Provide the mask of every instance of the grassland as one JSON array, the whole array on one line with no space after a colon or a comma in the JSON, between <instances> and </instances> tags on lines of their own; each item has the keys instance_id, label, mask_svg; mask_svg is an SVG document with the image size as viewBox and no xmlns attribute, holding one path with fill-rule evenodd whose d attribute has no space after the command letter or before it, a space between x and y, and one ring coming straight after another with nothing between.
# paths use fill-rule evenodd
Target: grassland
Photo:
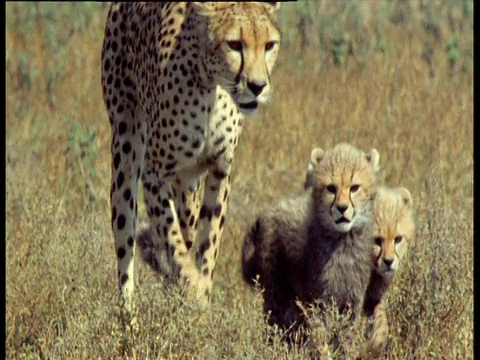
<instances>
[{"instance_id":1,"label":"grassland","mask_svg":"<svg viewBox=\"0 0 480 360\"><path fill-rule=\"evenodd\" d=\"M301 189L309 153L314 146L328 148L341 141L350 141L366 151L374 146L381 153L382 177L388 185L402 185L410 189L415 200L417 231L404 265L388 297L391 336L385 359L473 359L473 1L371 1L359 2L327 1L284 4L280 19L284 40L273 78L275 94L270 105L245 123L233 169L233 183L228 218L217 271L212 307L204 314L183 303L175 291L163 292L160 280L143 264L137 266L139 320L141 329L135 338L124 338L117 317L116 262L109 218L110 132L100 88L100 52L107 6L100 3L6 3L6 358L11 359L119 358L148 359L300 359L308 357L308 349L287 349L276 340L269 346L265 340L261 295L245 287L240 278L240 245L248 225L267 204ZM351 344L345 351L349 359L361 341L362 328L358 327L350 334ZM319 347L327 359L333 356L328 348ZM323 333L316 331L320 345Z\"/></svg>"}]
</instances>

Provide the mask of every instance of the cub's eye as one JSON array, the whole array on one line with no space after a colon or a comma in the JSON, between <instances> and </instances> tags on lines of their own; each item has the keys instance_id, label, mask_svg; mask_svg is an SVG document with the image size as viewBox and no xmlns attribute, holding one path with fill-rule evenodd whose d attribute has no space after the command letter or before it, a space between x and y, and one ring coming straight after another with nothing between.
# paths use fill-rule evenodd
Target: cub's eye
<instances>
[{"instance_id":1,"label":"cub's eye","mask_svg":"<svg viewBox=\"0 0 480 360\"><path fill-rule=\"evenodd\" d=\"M403 238L402 236L396 236L394 239L395 243L398 244L402 242Z\"/></svg>"},{"instance_id":2,"label":"cub's eye","mask_svg":"<svg viewBox=\"0 0 480 360\"><path fill-rule=\"evenodd\" d=\"M375 237L374 240L375 245L380 246L382 245L382 238L380 237Z\"/></svg>"},{"instance_id":3,"label":"cub's eye","mask_svg":"<svg viewBox=\"0 0 480 360\"><path fill-rule=\"evenodd\" d=\"M350 192L353 193L357 192L359 190L360 186L361 185L356 184L354 186L353 184L350 188Z\"/></svg>"},{"instance_id":4,"label":"cub's eye","mask_svg":"<svg viewBox=\"0 0 480 360\"><path fill-rule=\"evenodd\" d=\"M277 42L271 41L269 42L267 42L265 46L265 51L267 51L267 52L271 50L275 47L276 43Z\"/></svg>"},{"instance_id":5,"label":"cub's eye","mask_svg":"<svg viewBox=\"0 0 480 360\"><path fill-rule=\"evenodd\" d=\"M336 188L335 185L330 185L326 186L327 191L333 194L337 193L336 192Z\"/></svg>"},{"instance_id":6,"label":"cub's eye","mask_svg":"<svg viewBox=\"0 0 480 360\"><path fill-rule=\"evenodd\" d=\"M237 40L230 40L232 41L227 41L227 44L230 48L231 49L235 51L242 51L243 47L243 45L241 41Z\"/></svg>"}]
</instances>

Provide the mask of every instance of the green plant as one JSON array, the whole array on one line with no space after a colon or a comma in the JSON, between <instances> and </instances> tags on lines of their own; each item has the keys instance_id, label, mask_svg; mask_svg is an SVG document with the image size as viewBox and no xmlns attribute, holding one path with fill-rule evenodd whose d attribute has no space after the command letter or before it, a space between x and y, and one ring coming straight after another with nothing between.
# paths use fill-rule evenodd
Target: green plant
<instances>
[{"instance_id":1,"label":"green plant","mask_svg":"<svg viewBox=\"0 0 480 360\"><path fill-rule=\"evenodd\" d=\"M65 126L68 142L68 146L64 154L72 161L74 166L76 166L79 173L84 180L90 202L96 199L96 192L93 185L96 179L95 167L94 166L95 161L98 157L98 148L96 143L97 135L95 129L91 128L83 129L73 116L68 116L65 120Z\"/></svg>"},{"instance_id":2,"label":"green plant","mask_svg":"<svg viewBox=\"0 0 480 360\"><path fill-rule=\"evenodd\" d=\"M452 67L453 69L458 62L460 57L460 49L459 51L457 40L454 34L451 34L447 41L445 51L447 52L450 65L451 69Z\"/></svg>"}]
</instances>

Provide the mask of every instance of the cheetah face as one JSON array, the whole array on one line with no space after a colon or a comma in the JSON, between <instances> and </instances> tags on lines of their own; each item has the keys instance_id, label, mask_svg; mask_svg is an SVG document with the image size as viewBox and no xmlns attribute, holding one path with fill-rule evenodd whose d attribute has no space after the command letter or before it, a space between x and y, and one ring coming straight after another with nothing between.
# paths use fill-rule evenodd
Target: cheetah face
<instances>
[{"instance_id":1,"label":"cheetah face","mask_svg":"<svg viewBox=\"0 0 480 360\"><path fill-rule=\"evenodd\" d=\"M373 251L372 255L374 265L378 273L382 275L394 275L398 269L401 261L408 249L408 240L412 238L414 233L414 224L412 212L412 200L410 192L404 188L396 188L392 189L380 187L374 202L373 211L374 222L373 231Z\"/></svg>"},{"instance_id":2,"label":"cheetah face","mask_svg":"<svg viewBox=\"0 0 480 360\"><path fill-rule=\"evenodd\" d=\"M341 232L348 232L352 228L354 220L357 221L354 203L354 199L358 198L357 194L361 186L362 185L358 183L346 184L330 184L326 186L326 197L332 205L330 209L332 220L336 229Z\"/></svg>"},{"instance_id":3,"label":"cheetah face","mask_svg":"<svg viewBox=\"0 0 480 360\"><path fill-rule=\"evenodd\" d=\"M386 238L378 234L378 235L374 237L374 246L373 253L374 265L378 273L387 276L393 276L398 269L401 261L407 250L407 241L404 235L398 234L393 237Z\"/></svg>"},{"instance_id":4,"label":"cheetah face","mask_svg":"<svg viewBox=\"0 0 480 360\"><path fill-rule=\"evenodd\" d=\"M348 144L339 144L331 150L324 153L322 149L315 149L312 153L311 171L309 180L313 190L314 202L318 210L320 219L328 226L336 231L343 233L348 232L355 228L361 228L371 217L370 210L372 200L376 190L376 179L375 174L377 170L379 158L378 152L374 149L367 155Z\"/></svg>"},{"instance_id":5,"label":"cheetah face","mask_svg":"<svg viewBox=\"0 0 480 360\"><path fill-rule=\"evenodd\" d=\"M277 57L281 36L279 31L274 22L275 16L279 6L266 3L233 2L213 4L199 3L202 8L201 14L208 16L206 52L206 56L210 56L210 62L214 67L211 74L220 85L228 91L241 112L245 115L252 115L257 112L259 104L267 102L271 93L270 75ZM209 11L205 11L208 6Z\"/></svg>"}]
</instances>

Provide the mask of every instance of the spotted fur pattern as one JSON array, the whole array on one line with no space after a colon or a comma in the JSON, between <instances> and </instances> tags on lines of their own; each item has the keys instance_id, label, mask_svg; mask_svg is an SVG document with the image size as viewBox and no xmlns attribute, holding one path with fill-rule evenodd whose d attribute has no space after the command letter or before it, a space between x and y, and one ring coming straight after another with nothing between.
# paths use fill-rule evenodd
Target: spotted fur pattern
<instances>
[{"instance_id":1,"label":"spotted fur pattern","mask_svg":"<svg viewBox=\"0 0 480 360\"><path fill-rule=\"evenodd\" d=\"M279 49L280 33L274 22L279 3L265 3L157 2L147 3L127 2L112 4L108 15L103 45L101 74L104 100L108 112L112 133L111 219L117 257L121 307L129 316L133 313L134 263L138 182L142 179L145 205L150 221L150 242L139 242L150 247L151 263L159 265L157 269L178 280L188 296L203 305L208 304L224 225L230 186L229 176L233 159L245 116L254 115L260 103L266 102L271 92L270 76Z\"/></svg>"}]
</instances>

